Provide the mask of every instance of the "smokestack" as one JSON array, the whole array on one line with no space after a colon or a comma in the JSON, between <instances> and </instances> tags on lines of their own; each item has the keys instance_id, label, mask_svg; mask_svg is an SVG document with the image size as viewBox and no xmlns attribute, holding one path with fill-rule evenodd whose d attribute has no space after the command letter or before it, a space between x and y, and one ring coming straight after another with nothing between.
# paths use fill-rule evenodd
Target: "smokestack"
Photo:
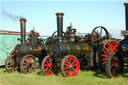
<instances>
[{"instance_id":1,"label":"smokestack","mask_svg":"<svg viewBox=\"0 0 128 85\"><path fill-rule=\"evenodd\" d=\"M128 3L124 3L125 7L125 13L126 25L126 30L128 30Z\"/></svg>"},{"instance_id":2,"label":"smokestack","mask_svg":"<svg viewBox=\"0 0 128 85\"><path fill-rule=\"evenodd\" d=\"M26 42L25 38L26 40L26 19L25 18L21 18L20 20L20 24L21 34L21 43L25 43Z\"/></svg>"},{"instance_id":3,"label":"smokestack","mask_svg":"<svg viewBox=\"0 0 128 85\"><path fill-rule=\"evenodd\" d=\"M63 17L64 13L56 13L57 19L57 36L61 39L62 38L63 28Z\"/></svg>"}]
</instances>

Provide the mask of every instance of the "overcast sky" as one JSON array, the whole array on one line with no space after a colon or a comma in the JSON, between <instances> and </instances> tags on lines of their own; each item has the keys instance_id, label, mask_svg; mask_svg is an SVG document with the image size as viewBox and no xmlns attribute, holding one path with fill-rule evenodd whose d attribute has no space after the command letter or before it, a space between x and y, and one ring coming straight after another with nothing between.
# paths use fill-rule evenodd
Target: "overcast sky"
<instances>
[{"instance_id":1,"label":"overcast sky","mask_svg":"<svg viewBox=\"0 0 128 85\"><path fill-rule=\"evenodd\" d=\"M1 14L0 12L1 18L0 29L5 30L9 30L20 31L19 20L18 22L18 17L21 16L25 17L27 20L27 31L29 32L33 27L42 35L51 35L55 30L56 32L56 18L55 13L58 12L62 12L65 14L64 17L64 23L63 27L65 32L66 27L70 25L71 22L73 26L73 27L77 29L78 32L87 33L91 33L94 27L98 26L102 26L106 27L108 31L112 34L112 36L117 38L121 38L120 33L121 30L125 30L125 9L123 3L126 2L124 3L128 2L128 0L81 0L83 1L75 0L68 0L62 1L56 0L46 0L48 1L42 0L2 0L0 6L1 4Z\"/></svg>"}]
</instances>

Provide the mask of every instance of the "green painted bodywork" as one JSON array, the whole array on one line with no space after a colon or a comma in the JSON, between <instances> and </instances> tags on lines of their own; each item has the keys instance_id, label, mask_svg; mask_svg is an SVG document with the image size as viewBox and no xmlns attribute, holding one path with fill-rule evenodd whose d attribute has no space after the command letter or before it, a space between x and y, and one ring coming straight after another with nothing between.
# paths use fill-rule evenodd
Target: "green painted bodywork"
<instances>
[{"instance_id":1,"label":"green painted bodywork","mask_svg":"<svg viewBox=\"0 0 128 85\"><path fill-rule=\"evenodd\" d=\"M32 55L37 56L39 56L39 47L37 46L32 46ZM38 49L38 51L34 51L34 49Z\"/></svg>"},{"instance_id":2,"label":"green painted bodywork","mask_svg":"<svg viewBox=\"0 0 128 85\"><path fill-rule=\"evenodd\" d=\"M92 52L92 45L88 43L80 43L72 44L73 43L69 44L70 50L70 54L68 55L73 55L77 57L89 56L88 55L91 50ZM77 55L77 50L78 52L77 44L79 47L79 51L80 49L79 55Z\"/></svg>"}]
</instances>

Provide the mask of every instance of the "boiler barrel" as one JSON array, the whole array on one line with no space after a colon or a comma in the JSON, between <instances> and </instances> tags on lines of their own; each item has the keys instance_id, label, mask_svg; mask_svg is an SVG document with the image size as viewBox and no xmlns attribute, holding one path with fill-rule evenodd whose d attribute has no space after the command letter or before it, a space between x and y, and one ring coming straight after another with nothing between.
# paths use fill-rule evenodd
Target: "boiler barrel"
<instances>
[{"instance_id":1,"label":"boiler barrel","mask_svg":"<svg viewBox=\"0 0 128 85\"><path fill-rule=\"evenodd\" d=\"M59 42L55 44L54 44L52 48L51 54L55 57L63 57L67 55L73 55L77 57L89 56L88 55L91 50L92 50L92 46L90 44L84 43L76 43L78 44L74 43L65 43Z\"/></svg>"},{"instance_id":2,"label":"boiler barrel","mask_svg":"<svg viewBox=\"0 0 128 85\"><path fill-rule=\"evenodd\" d=\"M91 45L90 45L86 43L72 44L73 43L69 44L67 42L66 46L67 44L68 51L68 55L74 55L78 57L80 57L87 56L91 50L92 49Z\"/></svg>"},{"instance_id":3,"label":"boiler barrel","mask_svg":"<svg viewBox=\"0 0 128 85\"><path fill-rule=\"evenodd\" d=\"M42 56L42 57L47 55L48 54L49 54L51 46L52 45L46 44L44 45L32 46L30 47L31 53L32 55L37 56Z\"/></svg>"},{"instance_id":4,"label":"boiler barrel","mask_svg":"<svg viewBox=\"0 0 128 85\"><path fill-rule=\"evenodd\" d=\"M36 56L36 57L46 55L49 51L49 46L47 45L42 45L34 46L27 44L20 44L22 45L18 45L15 47L15 51L16 55L20 55L19 54L23 56L27 54L30 54Z\"/></svg>"}]
</instances>

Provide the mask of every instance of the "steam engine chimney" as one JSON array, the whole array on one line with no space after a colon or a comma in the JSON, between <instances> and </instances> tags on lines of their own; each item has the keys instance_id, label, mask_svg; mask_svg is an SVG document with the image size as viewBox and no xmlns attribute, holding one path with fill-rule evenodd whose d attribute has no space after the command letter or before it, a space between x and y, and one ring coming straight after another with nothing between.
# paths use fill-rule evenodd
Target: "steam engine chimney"
<instances>
[{"instance_id":1,"label":"steam engine chimney","mask_svg":"<svg viewBox=\"0 0 128 85\"><path fill-rule=\"evenodd\" d=\"M128 30L128 3L124 3L125 7L125 12L126 24L126 30Z\"/></svg>"},{"instance_id":2,"label":"steam engine chimney","mask_svg":"<svg viewBox=\"0 0 128 85\"><path fill-rule=\"evenodd\" d=\"M26 19L25 18L21 18L20 20L20 24L21 34L21 42L22 44L26 42L25 38L26 40Z\"/></svg>"},{"instance_id":3,"label":"steam engine chimney","mask_svg":"<svg viewBox=\"0 0 128 85\"><path fill-rule=\"evenodd\" d=\"M57 19L57 36L61 39L62 39L63 27L63 17L64 13L56 13Z\"/></svg>"}]
</instances>

